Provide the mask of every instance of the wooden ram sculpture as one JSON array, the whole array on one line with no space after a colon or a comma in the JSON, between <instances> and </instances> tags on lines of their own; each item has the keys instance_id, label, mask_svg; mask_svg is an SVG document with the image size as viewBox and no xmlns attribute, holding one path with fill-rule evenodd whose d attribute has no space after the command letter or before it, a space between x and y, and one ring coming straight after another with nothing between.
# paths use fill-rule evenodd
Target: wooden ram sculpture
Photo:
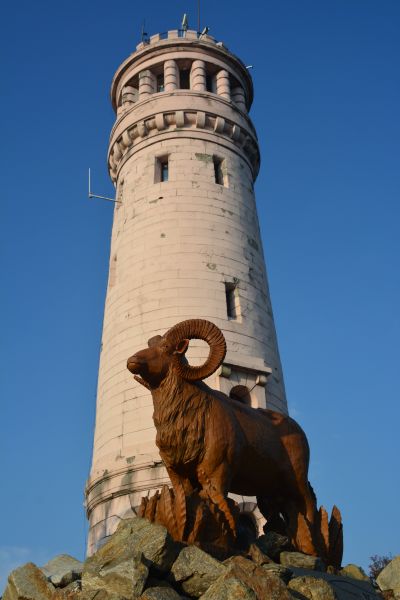
<instances>
[{"instance_id":1,"label":"wooden ram sculpture","mask_svg":"<svg viewBox=\"0 0 400 600\"><path fill-rule=\"evenodd\" d=\"M298 424L288 416L269 410L251 408L207 386L201 381L213 374L223 361L226 353L226 344L222 332L211 322L197 319L180 322L162 336L150 338L147 348L135 353L128 361L127 366L135 379L151 391L154 405L153 418L157 433L156 442L172 483L181 526L178 538L183 539L186 520L186 499L195 492L204 495L222 512L233 535L236 536L236 522L228 501L228 492L248 496L256 496L259 509L267 521L283 521L285 530L294 548L309 554L322 556L331 564L341 565L341 531L340 512L336 509L329 525L325 509L317 510L316 498L308 481L309 448L306 436ZM190 339L199 339L209 343L209 357L202 366L190 366L185 358Z\"/></svg>"}]
</instances>

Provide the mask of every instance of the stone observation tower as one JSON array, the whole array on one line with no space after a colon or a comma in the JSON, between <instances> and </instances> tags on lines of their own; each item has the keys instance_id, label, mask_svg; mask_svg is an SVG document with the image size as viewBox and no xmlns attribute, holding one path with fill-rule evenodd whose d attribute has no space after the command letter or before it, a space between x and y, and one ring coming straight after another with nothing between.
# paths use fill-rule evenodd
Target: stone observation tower
<instances>
[{"instance_id":1,"label":"stone observation tower","mask_svg":"<svg viewBox=\"0 0 400 600\"><path fill-rule=\"evenodd\" d=\"M115 530L121 518L133 515L143 497L169 481L159 457L152 418L153 407L150 393L135 381L126 368L126 362L131 353L147 346L147 340L186 318L203 318L213 321L225 334L228 350L224 364L206 383L255 407L269 407L285 413L287 408L253 188L259 169L259 149L255 129L248 115L253 96L252 80L245 65L220 42L208 35L174 30L164 35L154 35L144 42L119 67L112 82L111 97L117 116L111 135L108 156L109 173L116 187L116 195L99 372L93 459L90 476L86 486L86 505L90 526L88 548L89 555ZM191 343L188 359L194 365L205 359L209 349L200 341ZM252 515L256 524L258 511L254 499L235 496L245 514Z\"/></svg>"}]
</instances>

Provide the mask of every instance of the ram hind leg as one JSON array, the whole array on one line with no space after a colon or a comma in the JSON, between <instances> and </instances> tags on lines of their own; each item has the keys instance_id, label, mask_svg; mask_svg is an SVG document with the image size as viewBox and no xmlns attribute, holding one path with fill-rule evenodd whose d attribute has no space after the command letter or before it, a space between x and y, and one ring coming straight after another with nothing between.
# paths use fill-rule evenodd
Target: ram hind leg
<instances>
[{"instance_id":1,"label":"ram hind leg","mask_svg":"<svg viewBox=\"0 0 400 600\"><path fill-rule=\"evenodd\" d=\"M199 469L198 478L203 490L207 496L218 508L223 514L227 522L232 535L236 539L236 523L228 504L227 499L227 491L228 487L226 483L227 479L224 466L222 464L221 467L214 471L210 477L204 470Z\"/></svg>"},{"instance_id":2,"label":"ram hind leg","mask_svg":"<svg viewBox=\"0 0 400 600\"><path fill-rule=\"evenodd\" d=\"M287 527L287 534L292 544L297 550L307 554L313 555L317 554L313 537L315 511L310 498L300 498L296 499L287 499L283 509L283 513Z\"/></svg>"}]
</instances>

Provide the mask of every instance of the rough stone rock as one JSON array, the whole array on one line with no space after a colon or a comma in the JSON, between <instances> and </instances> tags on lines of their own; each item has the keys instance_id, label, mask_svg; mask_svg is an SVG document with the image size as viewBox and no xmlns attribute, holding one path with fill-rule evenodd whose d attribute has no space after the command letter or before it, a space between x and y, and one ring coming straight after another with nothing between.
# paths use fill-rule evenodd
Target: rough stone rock
<instances>
[{"instance_id":1,"label":"rough stone rock","mask_svg":"<svg viewBox=\"0 0 400 600\"><path fill-rule=\"evenodd\" d=\"M230 575L241 581L254 592L258 600L262 600L267 597L270 600L290 600L290 596L283 581L277 575L270 572L241 556L234 556L223 562L227 566L229 575Z\"/></svg>"},{"instance_id":2,"label":"rough stone rock","mask_svg":"<svg viewBox=\"0 0 400 600\"><path fill-rule=\"evenodd\" d=\"M249 548L248 553L248 554L251 558L253 562L260 566L264 564L271 563L272 563L272 559L270 558L263 552L262 551L259 546L254 543L252 543Z\"/></svg>"},{"instance_id":3,"label":"rough stone rock","mask_svg":"<svg viewBox=\"0 0 400 600\"><path fill-rule=\"evenodd\" d=\"M68 592L79 592L82 588L81 581L79 580L75 580L63 588L62 587L63 592L67 593Z\"/></svg>"},{"instance_id":4,"label":"rough stone rock","mask_svg":"<svg viewBox=\"0 0 400 600\"><path fill-rule=\"evenodd\" d=\"M255 543L261 550L265 554L269 557L274 560L278 560L280 553L284 551L289 549L290 545L289 541L287 537L277 533L270 531L263 535L258 538Z\"/></svg>"},{"instance_id":5,"label":"rough stone rock","mask_svg":"<svg viewBox=\"0 0 400 600\"><path fill-rule=\"evenodd\" d=\"M160 586L148 588L144 591L144 593L140 596L140 600L180 600L182 597L171 587Z\"/></svg>"},{"instance_id":6,"label":"rough stone rock","mask_svg":"<svg viewBox=\"0 0 400 600\"><path fill-rule=\"evenodd\" d=\"M111 593L103 589L98 589L96 590L85 591L76 596L76 600L124 600L126 599L118 594Z\"/></svg>"},{"instance_id":7,"label":"rough stone rock","mask_svg":"<svg viewBox=\"0 0 400 600\"><path fill-rule=\"evenodd\" d=\"M40 567L41 570L52 584L57 587L64 587L81 577L83 568L83 563L71 556L66 554L56 556L42 567Z\"/></svg>"},{"instance_id":8,"label":"rough stone rock","mask_svg":"<svg viewBox=\"0 0 400 600\"><path fill-rule=\"evenodd\" d=\"M262 568L271 574L275 575L279 577L287 584L293 575L293 571L287 567L276 563L270 562L272 563L262 565Z\"/></svg>"},{"instance_id":9,"label":"rough stone rock","mask_svg":"<svg viewBox=\"0 0 400 600\"><path fill-rule=\"evenodd\" d=\"M294 591L293 597L302 600L338 600L332 588L328 582L323 579L319 579L311 577L305 576L303 577L296 577L289 582L289 589Z\"/></svg>"},{"instance_id":10,"label":"rough stone rock","mask_svg":"<svg viewBox=\"0 0 400 600\"><path fill-rule=\"evenodd\" d=\"M381 590L392 590L395 592L395 596L400 594L400 555L398 555L390 561L390 562L381 572L378 576L376 580L378 585Z\"/></svg>"},{"instance_id":11,"label":"rough stone rock","mask_svg":"<svg viewBox=\"0 0 400 600\"><path fill-rule=\"evenodd\" d=\"M28 563L11 572L8 578L8 583L3 596L3 600L50 600L54 598L55 589L53 585L49 582L44 574L37 566L32 563Z\"/></svg>"},{"instance_id":12,"label":"rough stone rock","mask_svg":"<svg viewBox=\"0 0 400 600\"><path fill-rule=\"evenodd\" d=\"M295 579L305 577L315 580L323 580L329 584L333 590L337 600L382 600L382 598L373 587L370 582L358 580L340 575L334 575L323 572L311 571L300 568L292 567ZM308 597L303 594L302 600ZM292 591L293 594L301 592ZM290 581L289 590L292 585Z\"/></svg>"},{"instance_id":13,"label":"rough stone rock","mask_svg":"<svg viewBox=\"0 0 400 600\"><path fill-rule=\"evenodd\" d=\"M139 589L142 581L145 577L145 566L158 573L168 573L181 547L173 541L166 529L162 526L153 524L146 520L137 517L130 519L122 520L116 531L96 553L85 561L82 578L82 586L84 590L95 589L102 589L105 575L103 568L117 567L121 570L134 573L138 584L136 591L140 590L139 596L143 589ZM141 552L144 558L139 566L133 557L137 557ZM109 581L117 577L117 573L114 569L114 573L108 572ZM110 587L107 591L119 593L119 590L115 590Z\"/></svg>"},{"instance_id":14,"label":"rough stone rock","mask_svg":"<svg viewBox=\"0 0 400 600\"><path fill-rule=\"evenodd\" d=\"M120 597L129 599L138 598L143 591L148 575L149 570L146 564L144 564L144 558L142 552L133 552L131 555L127 548L120 548L119 554L108 554L101 551L106 547L104 545L99 551L85 562L82 581L82 586L84 591L97 590L103 590L111 594L118 594Z\"/></svg>"},{"instance_id":15,"label":"rough stone rock","mask_svg":"<svg viewBox=\"0 0 400 600\"><path fill-rule=\"evenodd\" d=\"M240 580L231 574L224 574L213 583L201 597L201 600L257 600L253 590Z\"/></svg>"},{"instance_id":16,"label":"rough stone rock","mask_svg":"<svg viewBox=\"0 0 400 600\"><path fill-rule=\"evenodd\" d=\"M182 549L177 559L172 566L171 571L172 579L181 586L185 593L191 596L199 597L205 592L216 579L226 572L226 566L195 546L189 546Z\"/></svg>"},{"instance_id":17,"label":"rough stone rock","mask_svg":"<svg viewBox=\"0 0 400 600\"><path fill-rule=\"evenodd\" d=\"M280 563L285 566L290 567L297 567L311 570L320 571L325 571L326 567L320 558L304 554L300 552L285 552L280 552Z\"/></svg>"},{"instance_id":18,"label":"rough stone rock","mask_svg":"<svg viewBox=\"0 0 400 600\"><path fill-rule=\"evenodd\" d=\"M339 571L340 575L348 577L359 580L366 581L370 582L370 580L363 569L360 567L354 564L348 564Z\"/></svg>"}]
</instances>

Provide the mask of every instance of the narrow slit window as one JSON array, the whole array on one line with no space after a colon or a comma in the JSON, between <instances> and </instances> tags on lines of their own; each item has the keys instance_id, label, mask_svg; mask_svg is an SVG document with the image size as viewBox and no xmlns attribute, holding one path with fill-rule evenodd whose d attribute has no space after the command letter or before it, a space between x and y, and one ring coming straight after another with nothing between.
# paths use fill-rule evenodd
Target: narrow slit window
<instances>
[{"instance_id":1,"label":"narrow slit window","mask_svg":"<svg viewBox=\"0 0 400 600\"><path fill-rule=\"evenodd\" d=\"M162 73L158 75L157 76L157 92L164 92L164 74Z\"/></svg>"},{"instance_id":2,"label":"narrow slit window","mask_svg":"<svg viewBox=\"0 0 400 600\"><path fill-rule=\"evenodd\" d=\"M155 165L155 174L154 181L155 183L166 182L169 180L169 158L170 157L166 156L156 158Z\"/></svg>"},{"instance_id":3,"label":"narrow slit window","mask_svg":"<svg viewBox=\"0 0 400 600\"><path fill-rule=\"evenodd\" d=\"M211 74L207 73L206 76L206 91L210 92L214 92L213 77Z\"/></svg>"},{"instance_id":4,"label":"narrow slit window","mask_svg":"<svg viewBox=\"0 0 400 600\"><path fill-rule=\"evenodd\" d=\"M180 89L190 89L190 69L181 69L180 72Z\"/></svg>"},{"instance_id":5,"label":"narrow slit window","mask_svg":"<svg viewBox=\"0 0 400 600\"><path fill-rule=\"evenodd\" d=\"M227 187L226 165L225 160L220 158L216 156L213 156L214 172L215 184L221 185Z\"/></svg>"},{"instance_id":6,"label":"narrow slit window","mask_svg":"<svg viewBox=\"0 0 400 600\"><path fill-rule=\"evenodd\" d=\"M228 319L232 319L233 320L238 318L238 303L237 298L236 287L234 284L225 282L226 307Z\"/></svg>"}]
</instances>

